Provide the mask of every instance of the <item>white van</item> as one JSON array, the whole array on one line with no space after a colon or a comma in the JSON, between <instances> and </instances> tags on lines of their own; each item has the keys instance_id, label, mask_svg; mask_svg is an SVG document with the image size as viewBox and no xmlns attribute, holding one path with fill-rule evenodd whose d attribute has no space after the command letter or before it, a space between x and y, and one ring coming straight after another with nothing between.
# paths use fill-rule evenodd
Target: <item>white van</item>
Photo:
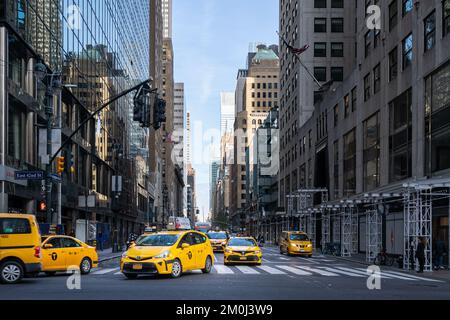
<instances>
[{"instance_id":1,"label":"white van","mask_svg":"<svg viewBox=\"0 0 450 320\"><path fill-rule=\"evenodd\" d=\"M188 218L182 217L169 217L169 221L167 227L168 230L190 230L192 229L190 220Z\"/></svg>"}]
</instances>

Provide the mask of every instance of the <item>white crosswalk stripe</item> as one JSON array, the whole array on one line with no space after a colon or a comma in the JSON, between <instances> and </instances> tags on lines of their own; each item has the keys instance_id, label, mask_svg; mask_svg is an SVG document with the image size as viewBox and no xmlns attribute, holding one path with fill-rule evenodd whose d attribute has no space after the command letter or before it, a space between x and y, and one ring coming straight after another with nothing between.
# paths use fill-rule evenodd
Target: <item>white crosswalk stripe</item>
<instances>
[{"instance_id":1,"label":"white crosswalk stripe","mask_svg":"<svg viewBox=\"0 0 450 320\"><path fill-rule=\"evenodd\" d=\"M261 274L258 271L253 268L246 266L237 266L236 268L242 272L242 273L247 274Z\"/></svg>"},{"instance_id":2,"label":"white crosswalk stripe","mask_svg":"<svg viewBox=\"0 0 450 320\"><path fill-rule=\"evenodd\" d=\"M293 267L288 266L284 266L278 265L276 267L287 271L298 275L312 275L312 273L297 269Z\"/></svg>"},{"instance_id":3,"label":"white crosswalk stripe","mask_svg":"<svg viewBox=\"0 0 450 320\"><path fill-rule=\"evenodd\" d=\"M297 266L295 267L306 271L307 271L320 274L320 275L327 276L339 276L338 274L327 271L322 270L308 267L306 266Z\"/></svg>"},{"instance_id":4,"label":"white crosswalk stripe","mask_svg":"<svg viewBox=\"0 0 450 320\"><path fill-rule=\"evenodd\" d=\"M277 275L283 274L287 274L284 271L274 268L267 266L260 266L256 267L258 268L265 271L266 272L270 274L279 274Z\"/></svg>"},{"instance_id":5,"label":"white crosswalk stripe","mask_svg":"<svg viewBox=\"0 0 450 320\"><path fill-rule=\"evenodd\" d=\"M350 276L353 277L357 277L364 278L365 276L351 272L350 272L339 270L335 268L323 267L318 267L334 273Z\"/></svg>"},{"instance_id":6,"label":"white crosswalk stripe","mask_svg":"<svg viewBox=\"0 0 450 320\"><path fill-rule=\"evenodd\" d=\"M97 271L91 273L94 275L101 275L117 271L118 270L120 270L120 268L104 268L106 269L101 269Z\"/></svg>"},{"instance_id":7,"label":"white crosswalk stripe","mask_svg":"<svg viewBox=\"0 0 450 320\"><path fill-rule=\"evenodd\" d=\"M120 271L115 273L113 274L115 275L119 275L123 273Z\"/></svg>"},{"instance_id":8,"label":"white crosswalk stripe","mask_svg":"<svg viewBox=\"0 0 450 320\"><path fill-rule=\"evenodd\" d=\"M346 271L354 272L365 276L367 277L370 275L367 273L367 269L361 268L357 268L353 269L344 267L336 267L339 269ZM395 277L389 276L387 275L382 272L380 274L380 278L391 279ZM406 280L408 280L407 278Z\"/></svg>"},{"instance_id":9,"label":"white crosswalk stripe","mask_svg":"<svg viewBox=\"0 0 450 320\"><path fill-rule=\"evenodd\" d=\"M385 274L386 276L398 279L405 280L417 281L419 279L415 279L411 277L408 277L410 276L405 274L399 275L392 274L389 272L381 271L381 273L384 277ZM360 268L357 269L361 270L365 270L366 269Z\"/></svg>"},{"instance_id":10,"label":"white crosswalk stripe","mask_svg":"<svg viewBox=\"0 0 450 320\"><path fill-rule=\"evenodd\" d=\"M432 282L443 282L443 281L432 279L421 277L416 276L402 273L400 272L392 271L388 271L390 272L383 272L389 275L392 274L401 275L405 275L409 278L420 280Z\"/></svg>"},{"instance_id":11,"label":"white crosswalk stripe","mask_svg":"<svg viewBox=\"0 0 450 320\"><path fill-rule=\"evenodd\" d=\"M234 272L232 269L226 266L222 265L214 265L214 268L218 274L233 274Z\"/></svg>"}]
</instances>

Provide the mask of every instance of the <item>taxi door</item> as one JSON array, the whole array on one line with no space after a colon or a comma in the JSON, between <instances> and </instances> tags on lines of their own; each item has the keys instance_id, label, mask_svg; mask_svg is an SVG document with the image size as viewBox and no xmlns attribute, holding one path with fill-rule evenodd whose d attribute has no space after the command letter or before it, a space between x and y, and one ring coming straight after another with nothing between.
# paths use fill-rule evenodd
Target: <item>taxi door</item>
<instances>
[{"instance_id":1,"label":"taxi door","mask_svg":"<svg viewBox=\"0 0 450 320\"><path fill-rule=\"evenodd\" d=\"M206 242L206 237L201 235L197 233L192 233L194 241L194 245L193 247L195 258L195 265L194 269L200 269L204 268L205 264L207 251Z\"/></svg>"},{"instance_id":2,"label":"taxi door","mask_svg":"<svg viewBox=\"0 0 450 320\"><path fill-rule=\"evenodd\" d=\"M61 238L59 237L52 237L45 242L42 249L42 259L43 271L59 271L65 269L66 261L66 255L62 247ZM50 244L54 247L50 248L45 248L45 244Z\"/></svg>"},{"instance_id":3,"label":"taxi door","mask_svg":"<svg viewBox=\"0 0 450 320\"><path fill-rule=\"evenodd\" d=\"M194 253L195 248L192 233L188 232L190 233L185 234L180 241L178 247L177 246L178 256L182 265L183 271L192 270L195 266L195 251ZM190 246L186 248L182 248L182 244L186 243L190 245Z\"/></svg>"},{"instance_id":4,"label":"taxi door","mask_svg":"<svg viewBox=\"0 0 450 320\"><path fill-rule=\"evenodd\" d=\"M63 239L62 237L62 246L66 254L66 268L73 267L79 267L81 263L81 261L83 257L83 248L78 242L71 238L64 237Z\"/></svg>"}]
</instances>

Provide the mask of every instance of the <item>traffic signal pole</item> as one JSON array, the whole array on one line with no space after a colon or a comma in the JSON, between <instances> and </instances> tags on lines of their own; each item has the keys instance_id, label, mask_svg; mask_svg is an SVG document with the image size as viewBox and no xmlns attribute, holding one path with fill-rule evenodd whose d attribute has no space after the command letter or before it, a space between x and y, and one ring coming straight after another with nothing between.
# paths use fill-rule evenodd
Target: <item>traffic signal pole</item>
<instances>
[{"instance_id":1,"label":"traffic signal pole","mask_svg":"<svg viewBox=\"0 0 450 320\"><path fill-rule=\"evenodd\" d=\"M48 105L46 109L47 113L47 152L49 156L49 160L46 166L46 202L47 206L46 217L48 222L52 223L52 215L53 211L51 203L52 197L52 180L51 176L52 168L52 164L58 155L63 149L84 126L104 109L116 101L134 91L139 89L144 86L148 85L152 82L152 78L147 80L129 89L122 92L105 103L82 122L62 144L56 152L52 155L52 138L53 106L53 95L49 90L47 93Z\"/></svg>"}]
</instances>

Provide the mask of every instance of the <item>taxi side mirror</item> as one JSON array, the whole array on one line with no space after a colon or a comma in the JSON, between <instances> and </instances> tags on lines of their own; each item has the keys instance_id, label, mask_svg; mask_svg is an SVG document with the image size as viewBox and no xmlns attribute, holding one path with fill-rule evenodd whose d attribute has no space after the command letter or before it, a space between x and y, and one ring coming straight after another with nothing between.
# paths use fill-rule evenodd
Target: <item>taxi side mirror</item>
<instances>
[{"instance_id":1,"label":"taxi side mirror","mask_svg":"<svg viewBox=\"0 0 450 320\"><path fill-rule=\"evenodd\" d=\"M190 247L190 244L186 243L183 243L181 247L183 249Z\"/></svg>"},{"instance_id":2,"label":"taxi side mirror","mask_svg":"<svg viewBox=\"0 0 450 320\"><path fill-rule=\"evenodd\" d=\"M51 244L45 244L44 247L44 249L49 249L53 248L53 245Z\"/></svg>"}]
</instances>

